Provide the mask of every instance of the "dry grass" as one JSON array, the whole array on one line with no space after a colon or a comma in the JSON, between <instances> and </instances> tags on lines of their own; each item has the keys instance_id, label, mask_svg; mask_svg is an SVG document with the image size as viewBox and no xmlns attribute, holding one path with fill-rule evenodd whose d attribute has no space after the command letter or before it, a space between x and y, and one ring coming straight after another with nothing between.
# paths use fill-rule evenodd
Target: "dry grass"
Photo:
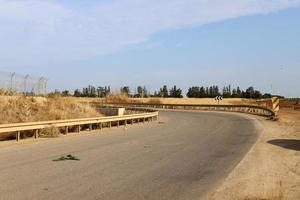
<instances>
[{"instance_id":1,"label":"dry grass","mask_svg":"<svg viewBox=\"0 0 300 200\"><path fill-rule=\"evenodd\" d=\"M12 96L17 94L17 92L13 90L10 90L0 89L0 96Z\"/></svg>"},{"instance_id":2,"label":"dry grass","mask_svg":"<svg viewBox=\"0 0 300 200\"><path fill-rule=\"evenodd\" d=\"M71 119L103 116L103 114L97 112L96 108L93 107L88 103L78 101L78 99L74 98L63 97L55 96L47 98L41 97L10 96L0 96L0 124L20 123L25 122L32 122L43 121L56 120ZM54 127L50 127L40 131L39 135L42 137L58 137L60 133L59 129ZM5 134L1 134L0 141L5 140L14 139L15 135L11 133L7 133ZM24 138L33 136L33 131L22 132L21 138Z\"/></svg>"},{"instance_id":3,"label":"dry grass","mask_svg":"<svg viewBox=\"0 0 300 200\"><path fill-rule=\"evenodd\" d=\"M123 94L119 94L115 93L117 94L112 94L106 97L105 101L107 102L105 103L129 103L130 101L130 100L127 95Z\"/></svg>"},{"instance_id":4,"label":"dry grass","mask_svg":"<svg viewBox=\"0 0 300 200\"><path fill-rule=\"evenodd\" d=\"M50 138L59 137L60 133L61 134L60 130L56 127L55 126L51 126L49 127L48 127L44 129L42 129L39 133L39 137Z\"/></svg>"},{"instance_id":5,"label":"dry grass","mask_svg":"<svg viewBox=\"0 0 300 200\"><path fill-rule=\"evenodd\" d=\"M298 110L299 112L300 108L300 100L281 100L280 103L280 107L282 108L294 110Z\"/></svg>"},{"instance_id":6,"label":"dry grass","mask_svg":"<svg viewBox=\"0 0 300 200\"><path fill-rule=\"evenodd\" d=\"M51 98L35 97L13 96L9 97L5 96L0 96L0 124L16 123L23 122L31 122L40 121L55 120L70 119L90 117L103 116L94 108L88 104L80 102L73 98L69 98L55 97Z\"/></svg>"}]
</instances>

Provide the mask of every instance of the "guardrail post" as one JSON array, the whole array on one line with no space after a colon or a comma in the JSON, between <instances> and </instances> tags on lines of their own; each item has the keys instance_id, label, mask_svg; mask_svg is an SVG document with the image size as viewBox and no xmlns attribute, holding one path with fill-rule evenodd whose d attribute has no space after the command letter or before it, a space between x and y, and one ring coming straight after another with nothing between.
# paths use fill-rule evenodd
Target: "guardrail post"
<instances>
[{"instance_id":1,"label":"guardrail post","mask_svg":"<svg viewBox=\"0 0 300 200\"><path fill-rule=\"evenodd\" d=\"M145 123L145 118L143 118L143 123Z\"/></svg>"},{"instance_id":2,"label":"guardrail post","mask_svg":"<svg viewBox=\"0 0 300 200\"><path fill-rule=\"evenodd\" d=\"M134 124L134 120L132 118L131 123L132 126Z\"/></svg>"},{"instance_id":3,"label":"guardrail post","mask_svg":"<svg viewBox=\"0 0 300 200\"><path fill-rule=\"evenodd\" d=\"M20 140L20 131L17 131L16 136L16 141L19 142Z\"/></svg>"},{"instance_id":4,"label":"guardrail post","mask_svg":"<svg viewBox=\"0 0 300 200\"><path fill-rule=\"evenodd\" d=\"M125 120L124 122L125 128L127 125L127 120Z\"/></svg>"},{"instance_id":5,"label":"guardrail post","mask_svg":"<svg viewBox=\"0 0 300 200\"><path fill-rule=\"evenodd\" d=\"M34 138L37 139L39 136L39 130L37 130L39 129L35 130L34 134Z\"/></svg>"},{"instance_id":6,"label":"guardrail post","mask_svg":"<svg viewBox=\"0 0 300 200\"><path fill-rule=\"evenodd\" d=\"M102 130L102 123L100 121L99 125L99 129Z\"/></svg>"},{"instance_id":7,"label":"guardrail post","mask_svg":"<svg viewBox=\"0 0 300 200\"><path fill-rule=\"evenodd\" d=\"M69 127L67 125L65 128L65 135L67 135L69 131Z\"/></svg>"},{"instance_id":8,"label":"guardrail post","mask_svg":"<svg viewBox=\"0 0 300 200\"><path fill-rule=\"evenodd\" d=\"M80 133L81 129L81 127L82 126L78 125L77 130L78 133Z\"/></svg>"},{"instance_id":9,"label":"guardrail post","mask_svg":"<svg viewBox=\"0 0 300 200\"><path fill-rule=\"evenodd\" d=\"M108 125L109 127L110 129L112 125L111 120Z\"/></svg>"},{"instance_id":10,"label":"guardrail post","mask_svg":"<svg viewBox=\"0 0 300 200\"><path fill-rule=\"evenodd\" d=\"M119 127L120 123L121 122L117 121L117 127Z\"/></svg>"},{"instance_id":11,"label":"guardrail post","mask_svg":"<svg viewBox=\"0 0 300 200\"><path fill-rule=\"evenodd\" d=\"M89 131L92 131L92 124L89 124Z\"/></svg>"}]
</instances>

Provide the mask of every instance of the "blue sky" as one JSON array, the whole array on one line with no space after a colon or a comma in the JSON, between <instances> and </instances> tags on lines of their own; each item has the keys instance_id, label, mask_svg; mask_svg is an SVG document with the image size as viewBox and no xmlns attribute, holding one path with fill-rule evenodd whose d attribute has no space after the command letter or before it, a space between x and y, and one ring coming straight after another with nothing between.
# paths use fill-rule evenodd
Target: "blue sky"
<instances>
[{"instance_id":1,"label":"blue sky","mask_svg":"<svg viewBox=\"0 0 300 200\"><path fill-rule=\"evenodd\" d=\"M300 96L299 82L300 78L300 0L230 0L226 1L216 0L154 0L150 1L144 0L88 0L84 1L76 0L45 0L41 1L33 0L0 0L0 71L14 71L21 73L45 76L49 78L50 88L67 89L81 88L89 84L96 85L110 85L116 89L124 85L134 86L139 85L145 85L152 91L158 89L161 85L166 84L170 86L175 84L186 90L187 86L200 85L223 84L239 85L244 88L251 85L265 92L272 92L292 97Z\"/></svg>"}]
</instances>

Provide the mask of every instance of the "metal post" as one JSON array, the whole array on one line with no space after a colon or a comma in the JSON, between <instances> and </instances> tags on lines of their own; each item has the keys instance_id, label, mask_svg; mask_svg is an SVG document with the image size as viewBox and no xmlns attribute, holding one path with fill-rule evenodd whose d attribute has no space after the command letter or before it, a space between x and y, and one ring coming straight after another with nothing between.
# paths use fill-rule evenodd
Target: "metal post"
<instances>
[{"instance_id":1,"label":"metal post","mask_svg":"<svg viewBox=\"0 0 300 200\"><path fill-rule=\"evenodd\" d=\"M77 132L80 133L81 129L81 127L82 126L78 125L78 128Z\"/></svg>"},{"instance_id":2,"label":"metal post","mask_svg":"<svg viewBox=\"0 0 300 200\"><path fill-rule=\"evenodd\" d=\"M41 91L42 83L44 79L42 76L38 81L38 95L42 94L41 93Z\"/></svg>"},{"instance_id":3,"label":"metal post","mask_svg":"<svg viewBox=\"0 0 300 200\"><path fill-rule=\"evenodd\" d=\"M120 123L121 122L117 121L117 127L119 127Z\"/></svg>"},{"instance_id":4,"label":"metal post","mask_svg":"<svg viewBox=\"0 0 300 200\"><path fill-rule=\"evenodd\" d=\"M34 134L34 138L37 139L39 136L39 130L37 130L39 129L35 130Z\"/></svg>"},{"instance_id":5,"label":"metal post","mask_svg":"<svg viewBox=\"0 0 300 200\"><path fill-rule=\"evenodd\" d=\"M48 79L44 79L44 95L47 95L47 89Z\"/></svg>"},{"instance_id":6,"label":"metal post","mask_svg":"<svg viewBox=\"0 0 300 200\"><path fill-rule=\"evenodd\" d=\"M19 142L20 140L20 131L17 131L16 136L16 141Z\"/></svg>"},{"instance_id":7,"label":"metal post","mask_svg":"<svg viewBox=\"0 0 300 200\"><path fill-rule=\"evenodd\" d=\"M65 135L67 135L69 131L69 127L67 125L65 128Z\"/></svg>"},{"instance_id":8,"label":"metal post","mask_svg":"<svg viewBox=\"0 0 300 200\"><path fill-rule=\"evenodd\" d=\"M90 124L89 127L89 131L92 131L92 124Z\"/></svg>"},{"instance_id":9,"label":"metal post","mask_svg":"<svg viewBox=\"0 0 300 200\"><path fill-rule=\"evenodd\" d=\"M10 89L12 92L13 88L13 77L17 74L15 72L11 74L10 79Z\"/></svg>"},{"instance_id":10,"label":"metal post","mask_svg":"<svg viewBox=\"0 0 300 200\"><path fill-rule=\"evenodd\" d=\"M27 95L27 80L29 77L29 75L26 75L24 78L24 94Z\"/></svg>"}]
</instances>

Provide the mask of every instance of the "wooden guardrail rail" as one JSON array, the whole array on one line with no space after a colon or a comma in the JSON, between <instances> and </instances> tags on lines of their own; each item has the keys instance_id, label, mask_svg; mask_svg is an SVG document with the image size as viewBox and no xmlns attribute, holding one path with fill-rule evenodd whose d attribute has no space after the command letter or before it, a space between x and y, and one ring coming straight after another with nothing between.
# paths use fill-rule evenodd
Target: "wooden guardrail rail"
<instances>
[{"instance_id":1,"label":"wooden guardrail rail","mask_svg":"<svg viewBox=\"0 0 300 200\"><path fill-rule=\"evenodd\" d=\"M99 128L102 129L105 123L110 129L114 125L118 127L122 124L126 126L129 122L131 124L135 123L157 120L158 118L158 111L152 111L152 112L133 114L121 116L101 117L90 118L78 119L65 120L49 121L38 122L28 123L20 123L8 124L0 125L0 135L4 133L9 133L16 134L16 140L19 141L20 137L22 131L34 131L34 138L38 138L39 130L54 126L58 128L65 128L65 134L69 133L69 127L77 126L77 132L80 132L82 127L88 125L88 128L91 132L93 129L93 125L98 125Z\"/></svg>"},{"instance_id":2,"label":"wooden guardrail rail","mask_svg":"<svg viewBox=\"0 0 300 200\"><path fill-rule=\"evenodd\" d=\"M117 105L120 106L133 108L135 107L140 109L144 108L167 109L191 110L200 110L217 111L221 111L238 112L247 113L264 116L271 117L275 116L275 112L271 109L265 107L252 105L217 105L197 104L165 104L145 103L119 103L115 104L111 104L115 106Z\"/></svg>"}]
</instances>

